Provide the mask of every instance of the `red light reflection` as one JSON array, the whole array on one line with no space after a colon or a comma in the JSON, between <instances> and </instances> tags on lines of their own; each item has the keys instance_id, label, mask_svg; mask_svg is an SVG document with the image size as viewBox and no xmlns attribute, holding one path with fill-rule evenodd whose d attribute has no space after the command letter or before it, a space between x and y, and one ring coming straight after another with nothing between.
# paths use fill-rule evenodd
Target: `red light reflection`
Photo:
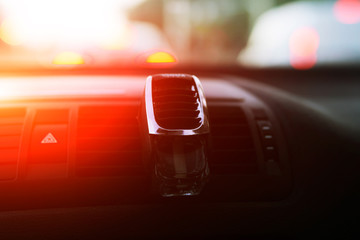
<instances>
[{"instance_id":1,"label":"red light reflection","mask_svg":"<svg viewBox=\"0 0 360 240\"><path fill-rule=\"evenodd\" d=\"M360 22L360 0L338 0L334 5L333 11L336 18L339 22L346 24L352 24Z\"/></svg>"},{"instance_id":2,"label":"red light reflection","mask_svg":"<svg viewBox=\"0 0 360 240\"><path fill-rule=\"evenodd\" d=\"M317 30L311 27L305 27L297 29L293 32L290 38L289 44L290 52L290 64L296 69L307 69L312 68L316 64L317 58L317 51L319 46L320 40L319 34L318 34Z\"/></svg>"}]
</instances>

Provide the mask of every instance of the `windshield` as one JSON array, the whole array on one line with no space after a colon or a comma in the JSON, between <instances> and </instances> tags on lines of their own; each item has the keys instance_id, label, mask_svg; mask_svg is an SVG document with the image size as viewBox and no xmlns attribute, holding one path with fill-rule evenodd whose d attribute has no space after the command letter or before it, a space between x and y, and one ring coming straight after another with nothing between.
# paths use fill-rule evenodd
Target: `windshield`
<instances>
[{"instance_id":1,"label":"windshield","mask_svg":"<svg viewBox=\"0 0 360 240\"><path fill-rule=\"evenodd\" d=\"M0 0L0 68L13 67L42 67L51 68L84 66L89 67L157 66L170 67L180 64L199 65L238 65L248 67L288 67L298 69L309 69L317 66L355 64L360 60L360 0L315 1L267 0L133 0L126 1L120 0Z\"/></svg>"}]
</instances>

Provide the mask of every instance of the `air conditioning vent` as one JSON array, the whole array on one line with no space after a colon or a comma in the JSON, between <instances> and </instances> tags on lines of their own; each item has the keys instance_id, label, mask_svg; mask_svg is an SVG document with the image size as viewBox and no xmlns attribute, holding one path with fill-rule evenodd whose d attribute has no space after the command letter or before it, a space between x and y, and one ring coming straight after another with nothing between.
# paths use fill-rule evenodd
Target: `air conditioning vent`
<instances>
[{"instance_id":1,"label":"air conditioning vent","mask_svg":"<svg viewBox=\"0 0 360 240\"><path fill-rule=\"evenodd\" d=\"M211 174L216 175L241 175L256 174L258 170L257 161L257 157L248 121L243 110L239 106L217 105L208 103L208 108L210 120L210 125L212 140L212 150L209 161Z\"/></svg>"},{"instance_id":2,"label":"air conditioning vent","mask_svg":"<svg viewBox=\"0 0 360 240\"><path fill-rule=\"evenodd\" d=\"M0 180L8 180L15 179L16 177L20 143L23 126L26 113L26 108L1 108L0 111Z\"/></svg>"},{"instance_id":3,"label":"air conditioning vent","mask_svg":"<svg viewBox=\"0 0 360 240\"><path fill-rule=\"evenodd\" d=\"M193 129L197 128L201 125L200 110L201 109L199 95L194 79L190 76L186 78L161 78L155 76L153 80L152 92L153 100L154 113L156 121L161 127L168 129Z\"/></svg>"},{"instance_id":4,"label":"air conditioning vent","mask_svg":"<svg viewBox=\"0 0 360 240\"><path fill-rule=\"evenodd\" d=\"M141 146L137 117L139 109L139 105L135 104L133 105L111 106L88 106L79 108L77 138L77 149L76 172L78 176L86 177L107 176L123 176L144 175L144 170L141 158Z\"/></svg>"}]
</instances>

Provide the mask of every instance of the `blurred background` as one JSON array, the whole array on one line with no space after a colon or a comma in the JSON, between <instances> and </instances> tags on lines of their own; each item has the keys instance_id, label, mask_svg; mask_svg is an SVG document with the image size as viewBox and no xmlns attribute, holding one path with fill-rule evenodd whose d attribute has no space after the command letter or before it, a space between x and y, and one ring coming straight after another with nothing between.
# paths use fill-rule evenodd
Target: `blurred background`
<instances>
[{"instance_id":1,"label":"blurred background","mask_svg":"<svg viewBox=\"0 0 360 240\"><path fill-rule=\"evenodd\" d=\"M254 67L292 67L298 69L307 69L324 64L358 64L360 57L360 0L320 0L306 1L284 0L135 0L128 1L114 0L101 1L91 0L86 1L82 0L0 0L0 62L2 66L25 64L29 66L72 65L83 64L101 66L122 66L144 64L165 63L211 65L230 65L237 64Z\"/></svg>"},{"instance_id":2,"label":"blurred background","mask_svg":"<svg viewBox=\"0 0 360 240\"><path fill-rule=\"evenodd\" d=\"M214 63L227 64L235 62L238 54L246 45L249 34L257 18L267 10L290 1L282 0L209 0L149 0L143 2L129 12L130 19L150 22L158 26L164 33L181 60L188 62Z\"/></svg>"}]
</instances>

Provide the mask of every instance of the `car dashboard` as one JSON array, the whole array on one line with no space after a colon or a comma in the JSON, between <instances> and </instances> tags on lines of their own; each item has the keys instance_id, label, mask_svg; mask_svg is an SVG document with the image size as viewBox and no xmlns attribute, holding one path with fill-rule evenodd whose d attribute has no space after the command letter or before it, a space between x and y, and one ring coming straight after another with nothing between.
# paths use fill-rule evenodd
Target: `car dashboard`
<instances>
[{"instance_id":1,"label":"car dashboard","mask_svg":"<svg viewBox=\"0 0 360 240\"><path fill-rule=\"evenodd\" d=\"M357 148L359 137L358 133L329 113L325 107L312 99L271 84L239 76L226 74L200 74L198 76L203 86L209 113L210 135L210 148L209 155L210 179L199 196L163 198L152 190L150 174L144 166L141 127L139 113L147 75L69 75L11 76L1 77L2 94L0 108L0 205L1 234L18 238L29 236L61 239L65 237L110 238L141 238L145 237L170 238L221 238L241 237L254 239L309 237L312 230L317 229L315 236L323 236L330 233L325 229L336 224L338 206L358 185L357 173L359 154ZM339 228L337 234L343 234L345 228Z\"/></svg>"}]
</instances>

